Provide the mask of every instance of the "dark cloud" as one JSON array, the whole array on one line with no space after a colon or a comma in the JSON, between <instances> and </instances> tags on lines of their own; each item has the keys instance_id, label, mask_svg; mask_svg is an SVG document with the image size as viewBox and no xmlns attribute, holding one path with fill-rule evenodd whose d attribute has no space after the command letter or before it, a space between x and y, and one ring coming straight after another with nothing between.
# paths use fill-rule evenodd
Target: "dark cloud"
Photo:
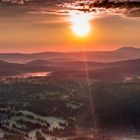
<instances>
[{"instance_id":1,"label":"dark cloud","mask_svg":"<svg viewBox=\"0 0 140 140\"><path fill-rule=\"evenodd\" d=\"M140 0L97 0L93 2L89 1L76 1L72 3L65 3L64 6L68 7L68 8L82 11L87 12L92 12L96 13L109 12L113 14L115 13L118 14L125 14L126 16L133 17L140 17Z\"/></svg>"},{"instance_id":2,"label":"dark cloud","mask_svg":"<svg viewBox=\"0 0 140 140\"><path fill-rule=\"evenodd\" d=\"M47 0L1 0L0 5L0 9L5 8L7 4L8 5L11 5L7 7L11 10L4 10L4 12L1 10L0 15L1 17L10 16L8 17L20 16L21 14L24 15L27 13L32 14L37 14L41 15L46 14L51 14L64 15L69 13L69 11L68 10L77 10L85 12L91 12L99 14L105 12L109 12L113 14L115 13L118 14L124 14L129 17L140 17L140 0L96 0L94 1L88 0ZM69 9L67 10L63 10L66 8ZM11 11L10 15L9 12L9 11Z\"/></svg>"},{"instance_id":3,"label":"dark cloud","mask_svg":"<svg viewBox=\"0 0 140 140\"><path fill-rule=\"evenodd\" d=\"M136 8L134 9L128 10L126 14L128 17L140 17L140 8Z\"/></svg>"}]
</instances>

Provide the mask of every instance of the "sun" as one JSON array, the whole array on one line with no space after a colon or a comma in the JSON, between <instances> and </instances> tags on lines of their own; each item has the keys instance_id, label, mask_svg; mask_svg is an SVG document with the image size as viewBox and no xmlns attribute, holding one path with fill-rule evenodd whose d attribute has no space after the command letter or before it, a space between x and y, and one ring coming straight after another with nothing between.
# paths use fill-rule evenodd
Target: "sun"
<instances>
[{"instance_id":1,"label":"sun","mask_svg":"<svg viewBox=\"0 0 140 140\"><path fill-rule=\"evenodd\" d=\"M83 37L88 35L91 29L89 21L90 19L90 15L86 13L79 13L71 12L70 14L70 18L71 24L72 22L71 28L74 33L75 34L80 37Z\"/></svg>"},{"instance_id":2,"label":"sun","mask_svg":"<svg viewBox=\"0 0 140 140\"><path fill-rule=\"evenodd\" d=\"M78 36L81 36L82 37L87 35L90 31L90 27L88 23L84 22L80 23L79 25L79 23L75 23L72 27L73 32Z\"/></svg>"}]
</instances>

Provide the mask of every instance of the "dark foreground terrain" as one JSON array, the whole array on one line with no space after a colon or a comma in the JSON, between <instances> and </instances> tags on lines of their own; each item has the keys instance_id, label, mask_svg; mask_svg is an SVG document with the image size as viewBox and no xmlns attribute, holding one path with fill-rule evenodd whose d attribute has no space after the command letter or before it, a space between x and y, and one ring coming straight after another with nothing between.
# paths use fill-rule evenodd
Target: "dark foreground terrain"
<instances>
[{"instance_id":1,"label":"dark foreground terrain","mask_svg":"<svg viewBox=\"0 0 140 140\"><path fill-rule=\"evenodd\" d=\"M140 120L140 84L139 77L137 80L129 77L122 81L110 81L89 79L84 77L80 78L69 77L72 73L67 77L59 74L59 76L54 75L33 77L15 77L1 78L0 85L0 139L3 140L72 140L122 140L125 138L129 140L139 140Z\"/></svg>"},{"instance_id":2,"label":"dark foreground terrain","mask_svg":"<svg viewBox=\"0 0 140 140\"><path fill-rule=\"evenodd\" d=\"M140 50L136 48L127 47L129 48L121 48L117 50L108 52L86 52L87 58L83 60L84 53L79 52L77 53L52 53L22 54L0 54L0 140L139 140L140 138Z\"/></svg>"}]
</instances>

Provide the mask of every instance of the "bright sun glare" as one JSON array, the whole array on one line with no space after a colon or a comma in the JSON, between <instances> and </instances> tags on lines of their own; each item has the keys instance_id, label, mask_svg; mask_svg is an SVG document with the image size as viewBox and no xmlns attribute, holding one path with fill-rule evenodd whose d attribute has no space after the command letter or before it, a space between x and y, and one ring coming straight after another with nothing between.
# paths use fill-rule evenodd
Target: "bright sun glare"
<instances>
[{"instance_id":1,"label":"bright sun glare","mask_svg":"<svg viewBox=\"0 0 140 140\"><path fill-rule=\"evenodd\" d=\"M84 12L80 13L71 12L70 15L70 20L72 24L71 29L72 27L73 32L78 36L80 37L84 37L85 36L89 34L87 33L89 33L91 29L89 21L91 18L89 14L87 13L82 13Z\"/></svg>"}]
</instances>

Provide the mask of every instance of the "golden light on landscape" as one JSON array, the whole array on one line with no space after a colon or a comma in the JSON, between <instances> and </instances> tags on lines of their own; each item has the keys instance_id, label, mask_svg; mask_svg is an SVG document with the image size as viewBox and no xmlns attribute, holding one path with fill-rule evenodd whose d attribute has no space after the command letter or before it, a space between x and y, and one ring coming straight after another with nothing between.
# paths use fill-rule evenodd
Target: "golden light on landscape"
<instances>
[{"instance_id":1,"label":"golden light on landscape","mask_svg":"<svg viewBox=\"0 0 140 140\"><path fill-rule=\"evenodd\" d=\"M89 22L91 18L89 14L87 13L82 12L78 13L74 12L71 12L70 15L70 21L72 25L71 24L71 28L75 35L76 35L80 37L84 37L88 35L91 29L90 23Z\"/></svg>"}]
</instances>

